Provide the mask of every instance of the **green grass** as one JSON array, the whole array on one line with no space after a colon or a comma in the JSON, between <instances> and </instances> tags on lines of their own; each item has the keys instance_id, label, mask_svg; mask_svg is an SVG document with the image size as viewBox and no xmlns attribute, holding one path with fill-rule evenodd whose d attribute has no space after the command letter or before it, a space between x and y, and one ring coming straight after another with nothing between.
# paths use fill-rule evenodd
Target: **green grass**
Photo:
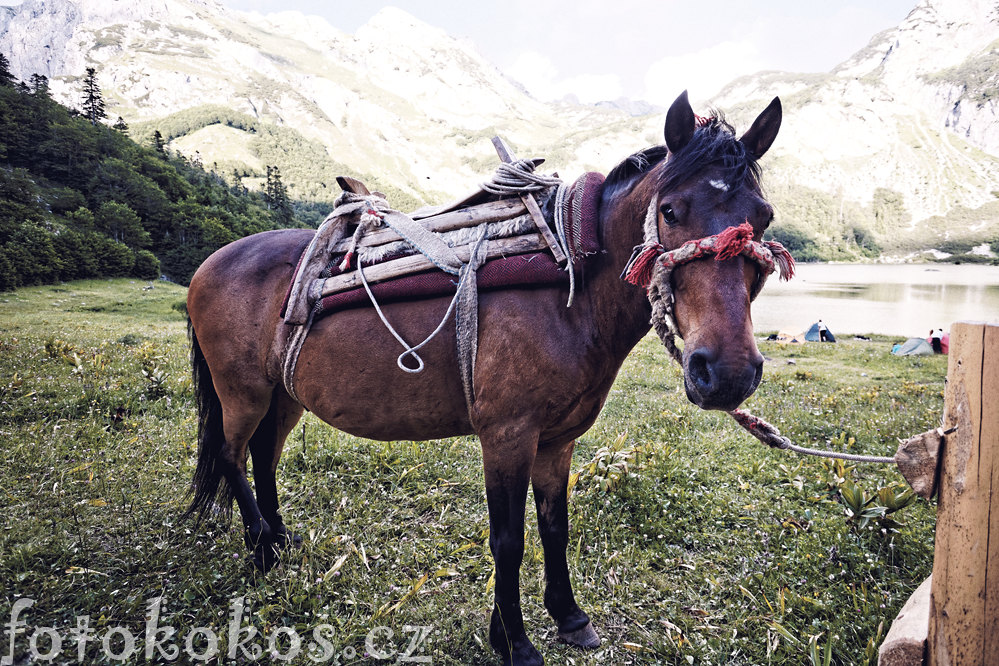
<instances>
[{"instance_id":1,"label":"green grass","mask_svg":"<svg viewBox=\"0 0 999 666\"><path fill-rule=\"evenodd\" d=\"M434 664L496 664L486 639L493 578L479 450L474 438L384 444L348 437L307 416L289 439L278 475L286 522L305 536L303 547L264 577L249 566L237 524L182 524L178 518L193 469L196 420L188 371L182 287L120 280L31 288L0 295L0 489L5 508L0 536L0 624L8 622L15 598L32 598L16 643L23 654L36 627L57 627L65 659L75 659L77 618L88 614L99 639L88 646L90 661L107 661L100 640L113 626L129 629L141 654L150 599L162 597L159 624L178 630L171 644L183 651L192 627L212 628L225 655L233 600L245 595L248 604L241 625L279 639L274 647L284 651L292 628L308 647L318 626L342 664L392 663L407 652L415 626L429 626L429 638L409 655L431 657ZM683 396L679 371L651 336L632 352L595 427L580 440L574 462L569 563L580 604L591 614L604 645L587 654L559 643L542 604L542 554L532 509L522 575L523 608L529 635L551 664L808 664L809 640L831 646L835 664L870 664L883 631L932 565L934 507L921 500L883 519L849 519L843 494L903 488L894 467L836 464L766 449L722 414L697 411ZM762 386L747 405L800 444L884 455L901 439L939 425L946 363L945 357L892 358L888 338L789 347L762 342L768 361ZM198 653L207 648L203 635L191 645ZM49 639L41 634L36 644L44 654ZM120 631L110 648L124 650ZM312 663L303 651L294 663ZM267 638L253 640L267 653Z\"/></svg>"}]
</instances>

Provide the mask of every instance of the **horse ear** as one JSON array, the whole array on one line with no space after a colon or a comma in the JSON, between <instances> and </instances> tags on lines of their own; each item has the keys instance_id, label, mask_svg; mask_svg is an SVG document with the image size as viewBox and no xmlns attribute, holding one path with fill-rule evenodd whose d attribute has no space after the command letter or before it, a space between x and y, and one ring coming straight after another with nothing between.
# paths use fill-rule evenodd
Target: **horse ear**
<instances>
[{"instance_id":1,"label":"horse ear","mask_svg":"<svg viewBox=\"0 0 999 666\"><path fill-rule=\"evenodd\" d=\"M782 120L782 108L779 97L775 97L766 109L759 115L750 128L740 139L748 151L757 159L761 158L773 144L779 130Z\"/></svg>"},{"instance_id":2,"label":"horse ear","mask_svg":"<svg viewBox=\"0 0 999 666\"><path fill-rule=\"evenodd\" d=\"M666 145L670 152L675 154L689 142L693 136L695 128L695 119L693 111L688 100L688 94L686 90L673 102L667 113L664 131Z\"/></svg>"}]
</instances>

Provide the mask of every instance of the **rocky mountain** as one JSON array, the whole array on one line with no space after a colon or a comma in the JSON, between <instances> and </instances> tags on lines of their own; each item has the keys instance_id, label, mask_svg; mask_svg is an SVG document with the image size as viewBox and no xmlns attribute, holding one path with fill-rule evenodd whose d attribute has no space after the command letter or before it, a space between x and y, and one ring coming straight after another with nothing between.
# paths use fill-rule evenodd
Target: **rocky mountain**
<instances>
[{"instance_id":1,"label":"rocky mountain","mask_svg":"<svg viewBox=\"0 0 999 666\"><path fill-rule=\"evenodd\" d=\"M772 173L778 182L818 190L842 201L871 205L887 191L897 193L904 203L903 225L891 231L944 242L964 237L964 247L975 239L999 238L997 198L999 189L999 4L995 0L922 0L898 27L874 36L867 47L824 76L766 73L732 82L715 101L723 108L755 108L776 94L785 102L785 121L776 150Z\"/></svg>"},{"instance_id":2,"label":"rocky mountain","mask_svg":"<svg viewBox=\"0 0 999 666\"><path fill-rule=\"evenodd\" d=\"M28 0L18 7L0 9L0 47L19 79L38 72L49 77L55 98L77 105L85 67L96 67L112 120L120 114L137 133L161 129L173 148L211 164L260 178L265 164L281 163L294 196L327 200L335 193L326 172L343 166L394 185L416 200L437 200L462 193L490 173L496 161L488 139L499 132L519 150L548 158L548 166L570 177L584 170L608 170L629 151L661 140L662 111L619 101L596 106L539 103L466 44L396 9L385 9L351 36L317 17L290 12L265 16L228 10L214 0ZM767 100L779 93L785 105L785 127L767 164L769 189L790 229L846 258L873 248L903 254L926 246L963 252L999 236L999 94L999 3L995 0L922 0L898 27L873 37L868 47L826 74L763 73L734 81L712 102L742 128ZM335 165L316 176L320 162Z\"/></svg>"},{"instance_id":3,"label":"rocky mountain","mask_svg":"<svg viewBox=\"0 0 999 666\"><path fill-rule=\"evenodd\" d=\"M400 11L386 8L353 35L345 34L318 17L289 12L264 17L228 10L213 0L29 0L0 19L0 49L8 55L14 75L27 79L33 72L48 75L54 96L72 105L79 102L79 79L87 66L97 67L111 117L121 115L132 125L204 105L221 105L264 122L295 129L308 140L320 143L336 161L396 182L416 193L452 195L466 190L484 174L468 167L477 153L488 158L491 148L488 139L497 130L516 145L549 144L564 126L564 115L535 100L466 45ZM250 133L197 128L176 147L189 151L198 150L203 161L230 161L229 154L252 153ZM572 115L597 127L610 114L578 108Z\"/></svg>"}]
</instances>

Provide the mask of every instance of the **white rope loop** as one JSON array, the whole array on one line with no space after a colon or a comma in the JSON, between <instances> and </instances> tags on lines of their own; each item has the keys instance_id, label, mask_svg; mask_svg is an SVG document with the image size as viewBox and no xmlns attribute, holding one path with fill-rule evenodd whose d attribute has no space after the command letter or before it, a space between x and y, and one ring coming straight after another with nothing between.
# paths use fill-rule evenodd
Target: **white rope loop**
<instances>
[{"instance_id":1,"label":"white rope loop","mask_svg":"<svg viewBox=\"0 0 999 666\"><path fill-rule=\"evenodd\" d=\"M397 357L397 364L400 369L408 373L417 374L425 370L425 364L421 357L416 352L425 346L441 331L453 312L460 292L461 281L464 276L459 281L459 291L452 300L445 314L440 323L429 336L420 343L414 346L409 345L405 340L390 323L383 312L374 295L365 276L359 257L357 263L357 270L363 286L377 314L386 328L406 350ZM415 369L405 365L404 361L407 357L412 357L417 363Z\"/></svg>"}]
</instances>

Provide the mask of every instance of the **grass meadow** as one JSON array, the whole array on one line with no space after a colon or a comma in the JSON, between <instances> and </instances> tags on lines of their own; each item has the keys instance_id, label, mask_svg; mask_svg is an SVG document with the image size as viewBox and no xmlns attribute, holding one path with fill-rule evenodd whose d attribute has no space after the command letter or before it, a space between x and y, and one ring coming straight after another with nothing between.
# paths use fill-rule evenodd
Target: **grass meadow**
<instances>
[{"instance_id":1,"label":"grass meadow","mask_svg":"<svg viewBox=\"0 0 999 666\"><path fill-rule=\"evenodd\" d=\"M118 279L30 288L0 295L0 654L21 663L192 662L245 663L256 658L332 664L432 663L441 665L498 663L486 641L493 580L479 448L474 438L421 442L370 442L338 433L307 414L287 443L278 476L285 520L305 541L266 576L252 570L237 521L195 525L178 520L194 465L196 417L188 365L183 287ZM651 335L632 352L596 425L579 441L573 465L569 562L577 595L604 641L589 653L561 644L542 604L542 552L529 499L528 538L522 573L523 610L529 634L549 664L876 664L876 649L899 608L932 568L934 505L910 497L895 467L830 462L767 449L720 413L700 412L684 398L679 370ZM940 424L946 357L891 357L889 338L800 346L760 341L768 361L762 386L746 405L799 444L890 456L901 439Z\"/></svg>"}]
</instances>

